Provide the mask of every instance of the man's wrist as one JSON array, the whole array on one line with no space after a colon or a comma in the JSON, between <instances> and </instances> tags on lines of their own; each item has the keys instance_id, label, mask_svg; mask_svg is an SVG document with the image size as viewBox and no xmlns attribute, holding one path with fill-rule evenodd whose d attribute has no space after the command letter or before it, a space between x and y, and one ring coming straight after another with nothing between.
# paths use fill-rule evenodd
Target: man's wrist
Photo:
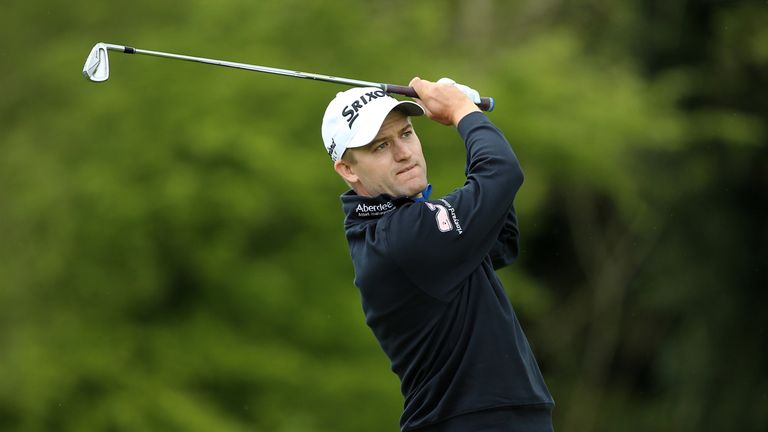
<instances>
[{"instance_id":1,"label":"man's wrist","mask_svg":"<svg viewBox=\"0 0 768 432\"><path fill-rule=\"evenodd\" d=\"M466 142L468 135L478 124L483 123L489 123L490 121L481 110L477 112L472 112L464 116L460 121L457 127L457 131L463 140Z\"/></svg>"},{"instance_id":2,"label":"man's wrist","mask_svg":"<svg viewBox=\"0 0 768 432\"><path fill-rule=\"evenodd\" d=\"M471 106L467 106L463 107L455 112L453 117L452 122L455 127L459 127L458 126L462 119L473 112L482 112L476 105L472 104Z\"/></svg>"}]
</instances>

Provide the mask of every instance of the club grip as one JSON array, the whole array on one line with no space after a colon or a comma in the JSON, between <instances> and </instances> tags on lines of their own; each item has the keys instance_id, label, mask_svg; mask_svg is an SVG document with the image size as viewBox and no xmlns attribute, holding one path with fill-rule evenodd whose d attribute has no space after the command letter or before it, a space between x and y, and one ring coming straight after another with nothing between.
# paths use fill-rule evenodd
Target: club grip
<instances>
[{"instance_id":1,"label":"club grip","mask_svg":"<svg viewBox=\"0 0 768 432\"><path fill-rule=\"evenodd\" d=\"M391 84L386 84L386 92L391 93L398 94L415 98L418 98L418 95L415 90L411 87ZM491 112L495 106L495 102L493 98L489 97L480 97L480 103L476 104L480 109L487 112Z\"/></svg>"}]
</instances>

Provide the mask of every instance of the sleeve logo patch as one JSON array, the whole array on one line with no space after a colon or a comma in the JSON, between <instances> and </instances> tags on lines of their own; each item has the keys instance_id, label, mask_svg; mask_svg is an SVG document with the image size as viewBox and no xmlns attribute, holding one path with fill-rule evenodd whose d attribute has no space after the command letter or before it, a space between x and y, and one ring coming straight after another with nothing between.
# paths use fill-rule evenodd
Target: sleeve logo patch
<instances>
[{"instance_id":1,"label":"sleeve logo patch","mask_svg":"<svg viewBox=\"0 0 768 432\"><path fill-rule=\"evenodd\" d=\"M431 211L435 212L435 218L439 232L449 232L455 230L460 236L463 232L458 216L457 217L455 208L447 201L444 198L439 201L443 204L438 204L427 202L424 203L428 208Z\"/></svg>"},{"instance_id":2,"label":"sleeve logo patch","mask_svg":"<svg viewBox=\"0 0 768 432\"><path fill-rule=\"evenodd\" d=\"M433 204L425 201L426 206L432 211L436 211L435 216L436 221L439 231L444 232L448 232L453 230L454 228L449 218L448 211L445 206L438 204Z\"/></svg>"}]
</instances>

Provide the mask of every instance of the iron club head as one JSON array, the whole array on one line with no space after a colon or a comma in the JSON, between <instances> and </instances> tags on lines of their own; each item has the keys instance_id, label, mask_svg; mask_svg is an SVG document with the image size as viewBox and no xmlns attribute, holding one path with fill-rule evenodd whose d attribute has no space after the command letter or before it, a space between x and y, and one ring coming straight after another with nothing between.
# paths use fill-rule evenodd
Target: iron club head
<instances>
[{"instance_id":1,"label":"iron club head","mask_svg":"<svg viewBox=\"0 0 768 432\"><path fill-rule=\"evenodd\" d=\"M83 73L85 78L93 82L101 82L106 81L109 77L109 66L107 45L103 43L97 43L92 49L84 64Z\"/></svg>"}]
</instances>

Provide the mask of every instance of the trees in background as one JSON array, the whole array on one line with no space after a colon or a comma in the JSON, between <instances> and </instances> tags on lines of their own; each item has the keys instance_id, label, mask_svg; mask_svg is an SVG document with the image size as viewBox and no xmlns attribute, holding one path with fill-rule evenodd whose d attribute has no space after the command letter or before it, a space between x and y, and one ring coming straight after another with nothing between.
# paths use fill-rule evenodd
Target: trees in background
<instances>
[{"instance_id":1,"label":"trees in background","mask_svg":"<svg viewBox=\"0 0 768 432\"><path fill-rule=\"evenodd\" d=\"M131 7L145 12L124 22L119 6L11 4L0 20L3 94L0 107L0 430L218 430L319 431L396 430L401 404L397 380L364 323L344 240L337 196L344 190L320 144L321 111L340 87L156 59L113 55L110 83L88 84L77 74L89 49L97 40L378 81L406 83L414 74L433 79L448 75L498 99L498 109L489 116L504 130L522 161L527 177L517 202L523 236L520 262L501 273L556 399L556 428L567 430L763 430L767 424L765 314L768 166L766 154L768 7L754 1L664 2L501 2L496 1L345 4L315 1L274 4L193 3L183 10L145 1ZM437 194L462 184L464 152L453 130L416 120Z\"/></svg>"}]
</instances>

